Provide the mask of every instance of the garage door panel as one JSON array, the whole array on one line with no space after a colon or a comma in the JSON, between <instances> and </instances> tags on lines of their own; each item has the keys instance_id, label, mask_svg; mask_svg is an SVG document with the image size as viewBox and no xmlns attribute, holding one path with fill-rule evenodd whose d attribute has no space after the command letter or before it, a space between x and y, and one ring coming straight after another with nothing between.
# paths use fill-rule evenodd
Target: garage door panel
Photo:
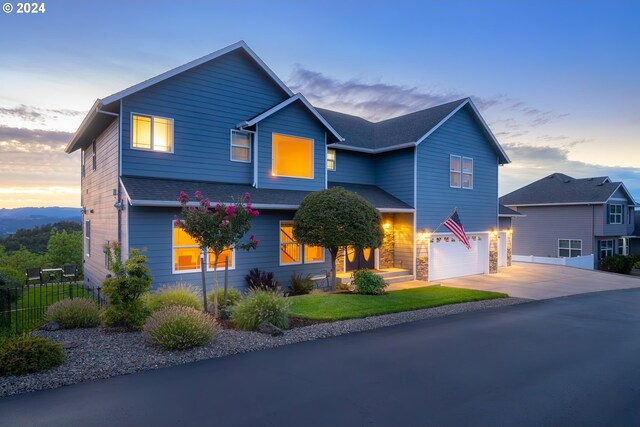
<instances>
[{"instance_id":1,"label":"garage door panel","mask_svg":"<svg viewBox=\"0 0 640 427\"><path fill-rule=\"evenodd\" d=\"M429 267L429 281L440 280L448 278L479 274L488 273L488 237L483 235L477 235L469 234L471 249L467 249L457 238L434 237L430 244ZM474 235L477 239L472 239Z\"/></svg>"}]
</instances>

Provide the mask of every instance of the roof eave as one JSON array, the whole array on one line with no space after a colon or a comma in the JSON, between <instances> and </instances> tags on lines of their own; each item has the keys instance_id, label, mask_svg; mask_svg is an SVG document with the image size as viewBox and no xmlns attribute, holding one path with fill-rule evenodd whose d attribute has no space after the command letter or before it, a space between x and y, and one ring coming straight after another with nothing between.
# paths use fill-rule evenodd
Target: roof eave
<instances>
[{"instance_id":1,"label":"roof eave","mask_svg":"<svg viewBox=\"0 0 640 427\"><path fill-rule=\"evenodd\" d=\"M73 135L71 139L67 144L65 148L65 153L71 153L78 149L77 144L78 140L85 131L87 127L91 123L98 113L99 108L103 105L100 99L97 99L94 103L85 117L78 128Z\"/></svg>"},{"instance_id":2,"label":"roof eave","mask_svg":"<svg viewBox=\"0 0 640 427\"><path fill-rule=\"evenodd\" d=\"M376 154L408 148L416 146L418 144L415 142L410 142L406 143L397 144L392 146L373 149L368 148L351 146L346 144L332 143L334 144L328 144L328 148L334 148L365 153L370 154Z\"/></svg>"}]
</instances>

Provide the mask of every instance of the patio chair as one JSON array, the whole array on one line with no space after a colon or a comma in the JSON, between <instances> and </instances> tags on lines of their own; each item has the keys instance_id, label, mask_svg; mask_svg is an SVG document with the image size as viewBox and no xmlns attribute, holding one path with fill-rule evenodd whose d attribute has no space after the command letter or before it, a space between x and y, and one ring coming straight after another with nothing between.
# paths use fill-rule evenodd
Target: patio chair
<instances>
[{"instance_id":1,"label":"patio chair","mask_svg":"<svg viewBox=\"0 0 640 427\"><path fill-rule=\"evenodd\" d=\"M25 285L29 286L28 285L34 282L37 284L42 284L42 273L40 268L27 268L25 274Z\"/></svg>"},{"instance_id":2,"label":"patio chair","mask_svg":"<svg viewBox=\"0 0 640 427\"><path fill-rule=\"evenodd\" d=\"M64 265L62 269L62 280L63 282L68 280L70 284L76 282L77 280L77 267L74 265Z\"/></svg>"}]
</instances>

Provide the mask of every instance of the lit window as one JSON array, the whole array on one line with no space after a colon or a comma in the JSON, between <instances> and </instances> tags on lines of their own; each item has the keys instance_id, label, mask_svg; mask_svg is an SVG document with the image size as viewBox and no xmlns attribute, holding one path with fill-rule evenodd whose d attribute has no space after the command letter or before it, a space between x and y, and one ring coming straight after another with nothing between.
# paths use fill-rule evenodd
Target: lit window
<instances>
[{"instance_id":1,"label":"lit window","mask_svg":"<svg viewBox=\"0 0 640 427\"><path fill-rule=\"evenodd\" d=\"M148 150L166 152L173 152L173 119L152 116L132 115L132 147L136 149Z\"/></svg>"},{"instance_id":2,"label":"lit window","mask_svg":"<svg viewBox=\"0 0 640 427\"><path fill-rule=\"evenodd\" d=\"M462 159L462 188L470 189L473 188L473 159L464 157Z\"/></svg>"},{"instance_id":3,"label":"lit window","mask_svg":"<svg viewBox=\"0 0 640 427\"><path fill-rule=\"evenodd\" d=\"M614 252L614 242L611 238L607 240L603 240L599 241L599 255L600 259L610 256L612 256Z\"/></svg>"},{"instance_id":4,"label":"lit window","mask_svg":"<svg viewBox=\"0 0 640 427\"><path fill-rule=\"evenodd\" d=\"M286 222L280 222L280 265L293 264L300 264L301 260L300 254L301 250L300 244L296 242L293 236L293 222L288 221Z\"/></svg>"},{"instance_id":5,"label":"lit window","mask_svg":"<svg viewBox=\"0 0 640 427\"><path fill-rule=\"evenodd\" d=\"M251 162L251 134L247 132L232 130L231 133L231 160L241 162Z\"/></svg>"},{"instance_id":6,"label":"lit window","mask_svg":"<svg viewBox=\"0 0 640 427\"><path fill-rule=\"evenodd\" d=\"M304 248L304 263L315 263L324 262L324 248L319 246L315 246L305 245Z\"/></svg>"},{"instance_id":7,"label":"lit window","mask_svg":"<svg viewBox=\"0 0 640 427\"><path fill-rule=\"evenodd\" d=\"M217 264L216 266L218 270L224 270L225 266L225 260L229 259L228 260L228 267L230 270L234 269L234 250L230 248L226 249L219 255ZM208 270L214 270L214 255L211 249L209 249L208 254Z\"/></svg>"},{"instance_id":8,"label":"lit window","mask_svg":"<svg viewBox=\"0 0 640 427\"><path fill-rule=\"evenodd\" d=\"M609 223L612 224L622 224L623 222L623 205L617 204L611 204L613 205L609 205Z\"/></svg>"},{"instance_id":9,"label":"lit window","mask_svg":"<svg viewBox=\"0 0 640 427\"><path fill-rule=\"evenodd\" d=\"M328 149L330 150L327 150L327 169L331 171L335 171L336 169L336 151L332 149Z\"/></svg>"},{"instance_id":10,"label":"lit window","mask_svg":"<svg viewBox=\"0 0 640 427\"><path fill-rule=\"evenodd\" d=\"M313 179L313 140L309 139L277 134L272 134L272 176L278 176Z\"/></svg>"},{"instance_id":11,"label":"lit window","mask_svg":"<svg viewBox=\"0 0 640 427\"><path fill-rule=\"evenodd\" d=\"M174 272L187 272L200 271L201 267L201 251L197 242L179 226L179 222L174 220L173 227L173 254Z\"/></svg>"},{"instance_id":12,"label":"lit window","mask_svg":"<svg viewBox=\"0 0 640 427\"><path fill-rule=\"evenodd\" d=\"M560 239L558 245L558 257L576 257L581 256L582 248L582 240L578 239Z\"/></svg>"},{"instance_id":13,"label":"lit window","mask_svg":"<svg viewBox=\"0 0 640 427\"><path fill-rule=\"evenodd\" d=\"M450 187L460 188L461 184L461 157L459 156L450 155Z\"/></svg>"}]
</instances>

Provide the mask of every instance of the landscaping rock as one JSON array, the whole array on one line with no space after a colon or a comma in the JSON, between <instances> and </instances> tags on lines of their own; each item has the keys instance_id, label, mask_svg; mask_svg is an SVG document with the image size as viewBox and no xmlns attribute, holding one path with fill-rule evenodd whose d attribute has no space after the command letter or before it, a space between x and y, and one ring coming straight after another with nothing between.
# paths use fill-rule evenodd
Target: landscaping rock
<instances>
[{"instance_id":1,"label":"landscaping rock","mask_svg":"<svg viewBox=\"0 0 640 427\"><path fill-rule=\"evenodd\" d=\"M73 349L78 347L78 343L77 342L69 341L63 341L59 344L66 350L68 350Z\"/></svg>"},{"instance_id":2,"label":"landscaping rock","mask_svg":"<svg viewBox=\"0 0 640 427\"><path fill-rule=\"evenodd\" d=\"M280 336L284 335L284 331L271 323L267 321L263 321L258 327L257 331L261 333L270 335L275 337L276 336Z\"/></svg>"},{"instance_id":3,"label":"landscaping rock","mask_svg":"<svg viewBox=\"0 0 640 427\"><path fill-rule=\"evenodd\" d=\"M48 322L43 325L40 329L46 331L56 331L62 329L61 325L59 323L55 322L51 321L53 322Z\"/></svg>"}]
</instances>

